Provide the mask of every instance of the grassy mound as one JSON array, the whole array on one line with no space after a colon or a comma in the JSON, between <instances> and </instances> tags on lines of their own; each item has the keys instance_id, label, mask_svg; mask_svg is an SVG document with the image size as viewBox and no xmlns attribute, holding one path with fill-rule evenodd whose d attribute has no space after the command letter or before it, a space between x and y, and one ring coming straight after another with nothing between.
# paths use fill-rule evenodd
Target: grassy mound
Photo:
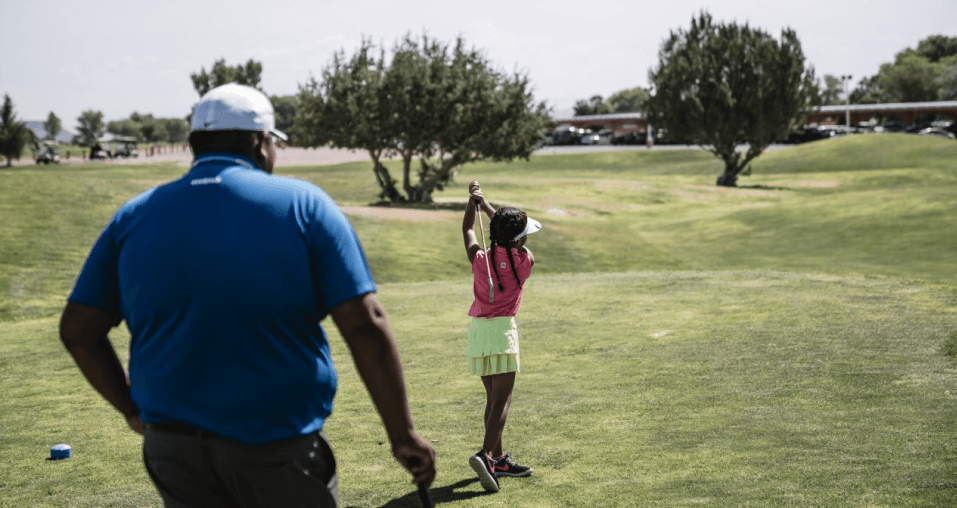
<instances>
[{"instance_id":1,"label":"grassy mound","mask_svg":"<svg viewBox=\"0 0 957 508\"><path fill-rule=\"evenodd\" d=\"M723 269L757 269L861 273L950 281L957 281L957 261L951 250L957 243L957 229L944 226L957 220L957 143L920 136L887 134L846 137L791 147L762 155L741 188L719 188L712 184L721 164L708 153L692 150L626 151L532 157L530 161L505 164L477 164L464 167L457 178L439 198L464 203L468 180L479 179L494 203L519 206L544 223L544 231L528 243L540 260L538 273L612 272L654 270ZM149 165L92 165L0 170L0 212L6 218L0 226L0 320L48 315L59 311L90 246L115 209L142 190L180 176L185 170L172 164ZM408 221L400 215L350 214L366 250L376 278L381 282L449 280L469 273L461 245L461 213L439 210L430 212L429 220ZM333 166L284 168L279 173L320 184L342 205L363 206L374 200L374 185L368 163L351 163Z\"/></svg>"}]
</instances>

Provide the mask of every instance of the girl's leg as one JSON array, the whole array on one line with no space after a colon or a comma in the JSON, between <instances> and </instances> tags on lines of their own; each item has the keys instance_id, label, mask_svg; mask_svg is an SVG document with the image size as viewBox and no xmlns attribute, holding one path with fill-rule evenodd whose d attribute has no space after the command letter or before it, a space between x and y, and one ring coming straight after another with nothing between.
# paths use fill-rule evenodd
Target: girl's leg
<instances>
[{"instance_id":1,"label":"girl's leg","mask_svg":"<svg viewBox=\"0 0 957 508\"><path fill-rule=\"evenodd\" d=\"M483 443L483 448L492 458L504 456L502 437L515 381L515 372L481 377L486 390L487 400L485 411L485 437Z\"/></svg>"}]
</instances>

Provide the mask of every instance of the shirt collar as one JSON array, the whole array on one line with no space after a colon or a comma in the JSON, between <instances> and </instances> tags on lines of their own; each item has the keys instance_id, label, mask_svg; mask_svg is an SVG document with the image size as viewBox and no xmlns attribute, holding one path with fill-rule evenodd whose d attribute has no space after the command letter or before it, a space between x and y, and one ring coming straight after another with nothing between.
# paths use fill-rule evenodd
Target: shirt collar
<instances>
[{"instance_id":1,"label":"shirt collar","mask_svg":"<svg viewBox=\"0 0 957 508\"><path fill-rule=\"evenodd\" d=\"M227 167L232 166L241 166L248 169L255 169L262 170L255 161L245 156L230 152L221 152L216 151L212 152L205 152L195 157L190 168L191 171L199 166L207 164L216 163L221 164L225 163Z\"/></svg>"}]
</instances>

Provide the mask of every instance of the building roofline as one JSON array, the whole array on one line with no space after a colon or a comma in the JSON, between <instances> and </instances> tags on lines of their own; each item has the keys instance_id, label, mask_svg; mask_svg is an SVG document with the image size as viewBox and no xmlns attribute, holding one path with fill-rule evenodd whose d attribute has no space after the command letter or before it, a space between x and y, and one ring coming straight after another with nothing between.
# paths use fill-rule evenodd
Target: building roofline
<instances>
[{"instance_id":1,"label":"building roofline","mask_svg":"<svg viewBox=\"0 0 957 508\"><path fill-rule=\"evenodd\" d=\"M952 108L957 109L957 101L935 101L933 102L884 103L868 104L832 105L821 106L818 111L821 113L836 113L848 111L869 111L892 110L912 110L935 109L948 109Z\"/></svg>"},{"instance_id":2,"label":"building roofline","mask_svg":"<svg viewBox=\"0 0 957 508\"><path fill-rule=\"evenodd\" d=\"M856 112L891 110L913 110L936 109L957 109L957 101L933 101L929 102L887 103L866 104L832 105L822 106L812 113L841 113L847 111ZM597 115L586 115L569 117L553 118L551 123L558 124L575 121L610 120L642 120L646 118L642 112L628 112Z\"/></svg>"},{"instance_id":3,"label":"building roofline","mask_svg":"<svg viewBox=\"0 0 957 508\"><path fill-rule=\"evenodd\" d=\"M617 113L598 115L586 115L551 119L553 123L560 123L574 121L605 120L610 120L617 119L621 120L638 119L645 119L644 114L640 112L630 112L626 113Z\"/></svg>"}]
</instances>

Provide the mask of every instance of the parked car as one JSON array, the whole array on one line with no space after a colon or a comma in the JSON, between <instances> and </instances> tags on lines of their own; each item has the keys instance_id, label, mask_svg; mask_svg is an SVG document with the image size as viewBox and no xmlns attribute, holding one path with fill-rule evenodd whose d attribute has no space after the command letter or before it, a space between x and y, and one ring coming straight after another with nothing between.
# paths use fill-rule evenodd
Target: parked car
<instances>
[{"instance_id":1,"label":"parked car","mask_svg":"<svg viewBox=\"0 0 957 508\"><path fill-rule=\"evenodd\" d=\"M838 135L836 130L818 126L804 126L804 127L796 129L782 142L786 143L797 144L834 137Z\"/></svg>"},{"instance_id":2,"label":"parked car","mask_svg":"<svg viewBox=\"0 0 957 508\"><path fill-rule=\"evenodd\" d=\"M957 122L946 120L938 121L932 122L931 126L941 128L956 135L957 135Z\"/></svg>"},{"instance_id":3,"label":"parked car","mask_svg":"<svg viewBox=\"0 0 957 508\"><path fill-rule=\"evenodd\" d=\"M890 121L885 121L881 126L881 130L884 132L904 132L908 125L904 122L899 120L892 120Z\"/></svg>"},{"instance_id":4,"label":"parked car","mask_svg":"<svg viewBox=\"0 0 957 508\"><path fill-rule=\"evenodd\" d=\"M600 140L599 134L595 132L591 129L584 129L580 136L580 144L587 145L597 145Z\"/></svg>"},{"instance_id":5,"label":"parked car","mask_svg":"<svg viewBox=\"0 0 957 508\"><path fill-rule=\"evenodd\" d=\"M576 145L581 143L581 135L584 129L580 129L569 124L563 124L556 127L552 132L553 145Z\"/></svg>"},{"instance_id":6,"label":"parked car","mask_svg":"<svg viewBox=\"0 0 957 508\"><path fill-rule=\"evenodd\" d=\"M669 145L676 144L676 141L669 137L668 133L666 129L658 129L653 132L654 139L653 140L655 145Z\"/></svg>"},{"instance_id":7,"label":"parked car","mask_svg":"<svg viewBox=\"0 0 957 508\"><path fill-rule=\"evenodd\" d=\"M943 128L937 127L927 127L917 132L918 135L936 136L948 139L957 139L957 135Z\"/></svg>"},{"instance_id":8,"label":"parked car","mask_svg":"<svg viewBox=\"0 0 957 508\"><path fill-rule=\"evenodd\" d=\"M620 145L642 145L646 144L647 138L647 132L631 132L616 134L611 137L611 144Z\"/></svg>"}]
</instances>

